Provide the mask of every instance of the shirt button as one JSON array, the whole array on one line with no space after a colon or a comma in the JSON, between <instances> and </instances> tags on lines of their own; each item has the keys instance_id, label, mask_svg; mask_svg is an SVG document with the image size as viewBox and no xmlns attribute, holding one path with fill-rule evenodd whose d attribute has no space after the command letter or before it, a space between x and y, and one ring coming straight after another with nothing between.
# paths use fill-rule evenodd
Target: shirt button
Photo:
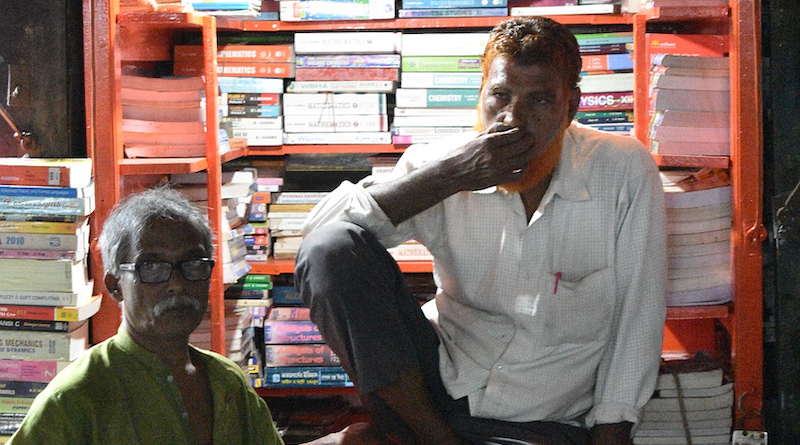
<instances>
[{"instance_id":1,"label":"shirt button","mask_svg":"<svg viewBox=\"0 0 800 445\"><path fill-rule=\"evenodd\" d=\"M168 382L172 383L174 381L174 377L172 375L168 375L166 379Z\"/></svg>"},{"instance_id":2,"label":"shirt button","mask_svg":"<svg viewBox=\"0 0 800 445\"><path fill-rule=\"evenodd\" d=\"M503 370L503 366L502 365L498 365L497 368L497 370L501 371Z\"/></svg>"}]
</instances>

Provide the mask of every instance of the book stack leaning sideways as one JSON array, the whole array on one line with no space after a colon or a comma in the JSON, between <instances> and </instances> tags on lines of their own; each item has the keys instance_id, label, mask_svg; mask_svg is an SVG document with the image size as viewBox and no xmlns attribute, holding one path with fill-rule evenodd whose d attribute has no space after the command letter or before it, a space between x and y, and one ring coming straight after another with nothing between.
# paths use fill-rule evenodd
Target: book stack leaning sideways
<instances>
[{"instance_id":1,"label":"book stack leaning sideways","mask_svg":"<svg viewBox=\"0 0 800 445\"><path fill-rule=\"evenodd\" d=\"M400 32L372 32L341 32L299 33L295 35L295 49L297 53L297 73L295 82L307 85L302 90L288 91L284 97L284 144L303 144L389 144L390 140L386 91L369 91L379 83L385 83L392 92L394 84L399 78L399 59ZM350 91L340 90L341 82L349 83Z\"/></svg>"},{"instance_id":2,"label":"book stack leaning sideways","mask_svg":"<svg viewBox=\"0 0 800 445\"><path fill-rule=\"evenodd\" d=\"M264 372L263 387L343 387L354 386L341 366L339 359L324 342L317 327L310 319L308 309L301 306L299 294L290 280L275 284L272 291L273 303L264 322L264 347L263 356Z\"/></svg>"},{"instance_id":3,"label":"book stack leaning sideways","mask_svg":"<svg viewBox=\"0 0 800 445\"><path fill-rule=\"evenodd\" d=\"M396 95L396 104L392 125L393 143L403 145L428 142L452 134L471 131L478 121L477 106L482 77L481 58L489 34L484 33L435 33L403 34L402 47L401 83Z\"/></svg>"},{"instance_id":4,"label":"book stack leaning sideways","mask_svg":"<svg viewBox=\"0 0 800 445\"><path fill-rule=\"evenodd\" d=\"M733 419L733 384L718 361L701 351L693 358L664 361L659 374L655 393L643 409L642 419L633 433L633 445L640 445L726 445L730 444Z\"/></svg>"},{"instance_id":5,"label":"book stack leaning sideways","mask_svg":"<svg viewBox=\"0 0 800 445\"><path fill-rule=\"evenodd\" d=\"M88 217L94 209L94 189L91 159L0 158L0 275L0 435L12 434L19 425L35 397L58 372L87 349L89 332L88 319L99 310L101 299L93 294L93 282L88 279L87 262L89 243Z\"/></svg>"},{"instance_id":6,"label":"book stack leaning sideways","mask_svg":"<svg viewBox=\"0 0 800 445\"><path fill-rule=\"evenodd\" d=\"M682 306L720 304L730 301L732 294L730 251L732 221L731 212L731 190L729 178L724 170L702 169L698 170L665 170L661 172L667 216L668 250L668 269L667 302L668 306Z\"/></svg>"},{"instance_id":7,"label":"book stack leaning sideways","mask_svg":"<svg viewBox=\"0 0 800 445\"><path fill-rule=\"evenodd\" d=\"M218 82L220 86L220 105L223 127L230 126L232 137L245 138L249 146L279 146L283 143L282 134L283 126L281 97L283 92L283 79L295 77L295 49L291 42L266 44L252 43L245 41L220 45L217 57ZM175 50L174 74L196 76L203 73L203 58L202 45L176 45Z\"/></svg>"}]
</instances>

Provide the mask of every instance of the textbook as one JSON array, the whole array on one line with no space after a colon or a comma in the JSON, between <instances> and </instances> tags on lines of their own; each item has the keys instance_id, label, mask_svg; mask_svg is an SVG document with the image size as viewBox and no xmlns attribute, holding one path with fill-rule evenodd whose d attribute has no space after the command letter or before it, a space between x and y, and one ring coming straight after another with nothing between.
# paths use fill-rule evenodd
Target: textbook
<instances>
[{"instance_id":1,"label":"textbook","mask_svg":"<svg viewBox=\"0 0 800 445\"><path fill-rule=\"evenodd\" d=\"M474 33L402 33L402 49L401 53L403 57L410 56L479 56L483 54L485 46L489 36L488 32Z\"/></svg>"},{"instance_id":2,"label":"textbook","mask_svg":"<svg viewBox=\"0 0 800 445\"><path fill-rule=\"evenodd\" d=\"M84 324L80 328L68 333L33 332L0 330L0 358L7 359L46 360L65 360L72 361L82 354L88 347L88 337L89 333L88 324Z\"/></svg>"},{"instance_id":3,"label":"textbook","mask_svg":"<svg viewBox=\"0 0 800 445\"><path fill-rule=\"evenodd\" d=\"M494 7L490 8L440 8L418 9L398 9L398 18L428 18L451 17L492 17L497 16L502 17L507 16L508 11L507 7Z\"/></svg>"},{"instance_id":4,"label":"textbook","mask_svg":"<svg viewBox=\"0 0 800 445\"><path fill-rule=\"evenodd\" d=\"M401 59L399 54L332 54L328 55L306 55L298 56L295 63L298 68L400 68Z\"/></svg>"},{"instance_id":5,"label":"textbook","mask_svg":"<svg viewBox=\"0 0 800 445\"><path fill-rule=\"evenodd\" d=\"M583 4L579 5L553 6L509 7L509 16L524 16L543 15L547 16L560 15L606 14L616 14L620 12L620 4Z\"/></svg>"},{"instance_id":6,"label":"textbook","mask_svg":"<svg viewBox=\"0 0 800 445\"><path fill-rule=\"evenodd\" d=\"M264 366L272 367L285 366L339 366L341 362L338 356L326 344L269 344L265 346L265 355ZM271 318L264 321L271 322Z\"/></svg>"},{"instance_id":7,"label":"textbook","mask_svg":"<svg viewBox=\"0 0 800 445\"><path fill-rule=\"evenodd\" d=\"M285 115L310 115L315 116L328 115L332 116L349 115L387 114L387 99L385 93L362 93L358 94L348 93L317 93L307 94L285 93L283 97L283 107Z\"/></svg>"},{"instance_id":8,"label":"textbook","mask_svg":"<svg viewBox=\"0 0 800 445\"><path fill-rule=\"evenodd\" d=\"M304 21L349 20L360 20L393 19L395 15L395 2L391 0L280 0L279 5L279 16L281 21L291 22Z\"/></svg>"},{"instance_id":9,"label":"textbook","mask_svg":"<svg viewBox=\"0 0 800 445\"><path fill-rule=\"evenodd\" d=\"M410 72L402 72L400 77L401 81L400 88L460 88L473 89L480 88L482 81L482 73L478 72L474 73L468 72L460 73Z\"/></svg>"},{"instance_id":10,"label":"textbook","mask_svg":"<svg viewBox=\"0 0 800 445\"><path fill-rule=\"evenodd\" d=\"M400 74L398 68L298 68L294 77L298 81L366 81L370 80L377 81L398 81Z\"/></svg>"},{"instance_id":11,"label":"textbook","mask_svg":"<svg viewBox=\"0 0 800 445\"><path fill-rule=\"evenodd\" d=\"M316 325L310 321L287 321L265 320L264 325L264 340L266 344L294 344L323 343L322 337Z\"/></svg>"},{"instance_id":12,"label":"textbook","mask_svg":"<svg viewBox=\"0 0 800 445\"><path fill-rule=\"evenodd\" d=\"M283 144L288 145L303 145L350 144L354 145L375 144L391 144L391 133L387 131L379 131L377 132L347 132L325 133L285 133L283 137Z\"/></svg>"},{"instance_id":13,"label":"textbook","mask_svg":"<svg viewBox=\"0 0 800 445\"><path fill-rule=\"evenodd\" d=\"M74 292L42 291L29 289L17 290L0 290L0 305L22 305L45 306L49 307L66 306L76 307L85 305L92 300L92 294L93 288L91 280L88 284ZM4 317L8 316L0 312L0 317ZM17 318L25 318L23 317L14 317Z\"/></svg>"},{"instance_id":14,"label":"textbook","mask_svg":"<svg viewBox=\"0 0 800 445\"><path fill-rule=\"evenodd\" d=\"M487 8L506 7L508 4L508 0L401 0L401 7L404 9L438 9L461 8Z\"/></svg>"},{"instance_id":15,"label":"textbook","mask_svg":"<svg viewBox=\"0 0 800 445\"><path fill-rule=\"evenodd\" d=\"M217 58L219 62L226 61L235 62L294 62L295 56L293 45L289 44L222 44L218 46ZM203 49L202 45L174 45L174 59L177 61L187 60L196 61L203 59Z\"/></svg>"},{"instance_id":16,"label":"textbook","mask_svg":"<svg viewBox=\"0 0 800 445\"><path fill-rule=\"evenodd\" d=\"M0 183L8 185L43 186L50 186L76 188L88 187L92 179L92 160L87 158L67 158L63 159L49 158L15 158L1 157L0 162Z\"/></svg>"},{"instance_id":17,"label":"textbook","mask_svg":"<svg viewBox=\"0 0 800 445\"><path fill-rule=\"evenodd\" d=\"M580 98L579 107L579 111L599 111L625 109L633 109L633 91L626 91L624 92L590 93L582 93Z\"/></svg>"},{"instance_id":18,"label":"textbook","mask_svg":"<svg viewBox=\"0 0 800 445\"><path fill-rule=\"evenodd\" d=\"M296 54L346 54L377 53L399 53L401 46L401 32L366 32L362 31L357 33L351 32L327 32L305 33L296 33L294 45Z\"/></svg>"},{"instance_id":19,"label":"textbook","mask_svg":"<svg viewBox=\"0 0 800 445\"><path fill-rule=\"evenodd\" d=\"M86 253L89 243L89 237L90 233L88 224L84 222L81 226L69 233L49 233L46 226L32 227L33 230L41 230L27 233L15 231L28 229L28 227L18 227L12 223L30 224L35 222L8 222L2 221L0 225L6 230L0 230L0 250L6 254L1 257L21 258L54 257L65 258L80 258ZM46 255L18 253L12 256L9 251L34 251L74 252L73 256L63 254L46 256ZM50 230L68 230L68 227L54 227ZM50 223L44 222L43 224L58 224L69 225L73 223Z\"/></svg>"},{"instance_id":20,"label":"textbook","mask_svg":"<svg viewBox=\"0 0 800 445\"><path fill-rule=\"evenodd\" d=\"M396 90L395 103L396 107L423 108L478 107L480 89L438 89L410 88L399 88Z\"/></svg>"},{"instance_id":21,"label":"textbook","mask_svg":"<svg viewBox=\"0 0 800 445\"><path fill-rule=\"evenodd\" d=\"M384 114L380 115L349 115L332 117L324 116L315 117L313 116L284 116L284 128L286 133L339 132L381 132L389 130L388 119L387 115Z\"/></svg>"},{"instance_id":22,"label":"textbook","mask_svg":"<svg viewBox=\"0 0 800 445\"><path fill-rule=\"evenodd\" d=\"M582 93L600 93L622 91L633 91L634 87L634 77L632 72L628 73L619 73L601 74L585 75L580 77L579 85Z\"/></svg>"},{"instance_id":23,"label":"textbook","mask_svg":"<svg viewBox=\"0 0 800 445\"><path fill-rule=\"evenodd\" d=\"M0 318L39 320L43 320L64 321L69 322L85 320L94 315L99 309L102 300L100 296L96 295L83 305L75 306L59 306L55 307L22 305L0 305Z\"/></svg>"},{"instance_id":24,"label":"textbook","mask_svg":"<svg viewBox=\"0 0 800 445\"><path fill-rule=\"evenodd\" d=\"M40 382L49 382L59 372L69 365L70 361L48 360L24 360L0 359L0 381Z\"/></svg>"},{"instance_id":25,"label":"textbook","mask_svg":"<svg viewBox=\"0 0 800 445\"><path fill-rule=\"evenodd\" d=\"M403 55L401 69L406 72L481 72L481 56L413 56Z\"/></svg>"},{"instance_id":26,"label":"textbook","mask_svg":"<svg viewBox=\"0 0 800 445\"><path fill-rule=\"evenodd\" d=\"M266 367L264 371L265 375L263 381L263 387L347 387L354 386L344 370L340 367Z\"/></svg>"},{"instance_id":27,"label":"textbook","mask_svg":"<svg viewBox=\"0 0 800 445\"><path fill-rule=\"evenodd\" d=\"M286 89L286 93L357 93L361 92L390 93L395 91L396 87L396 82L392 81L372 80L356 80L354 81L294 81L289 84Z\"/></svg>"}]
</instances>

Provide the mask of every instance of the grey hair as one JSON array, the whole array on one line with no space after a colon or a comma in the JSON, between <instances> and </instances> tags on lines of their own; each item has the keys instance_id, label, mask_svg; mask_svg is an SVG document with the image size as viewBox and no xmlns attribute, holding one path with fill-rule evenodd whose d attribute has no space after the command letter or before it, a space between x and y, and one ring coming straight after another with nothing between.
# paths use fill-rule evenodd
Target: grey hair
<instances>
[{"instance_id":1,"label":"grey hair","mask_svg":"<svg viewBox=\"0 0 800 445\"><path fill-rule=\"evenodd\" d=\"M207 215L195 206L176 190L163 186L150 189L130 196L119 202L105 222L98 240L101 252L105 272L118 277L119 266L129 256L137 254L134 250L138 248L142 235L153 222L160 219L172 220L184 223L201 235L202 243L209 255L213 255L213 235L209 227Z\"/></svg>"}]
</instances>

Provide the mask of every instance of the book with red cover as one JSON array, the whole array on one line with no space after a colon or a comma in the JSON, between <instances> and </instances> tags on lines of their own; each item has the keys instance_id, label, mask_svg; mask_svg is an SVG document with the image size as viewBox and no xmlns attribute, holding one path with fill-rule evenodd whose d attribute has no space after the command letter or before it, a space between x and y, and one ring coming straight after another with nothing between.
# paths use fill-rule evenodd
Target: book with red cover
<instances>
[{"instance_id":1,"label":"book with red cover","mask_svg":"<svg viewBox=\"0 0 800 445\"><path fill-rule=\"evenodd\" d=\"M398 68L297 68L295 80L300 81L395 81L399 81L400 71Z\"/></svg>"},{"instance_id":2,"label":"book with red cover","mask_svg":"<svg viewBox=\"0 0 800 445\"><path fill-rule=\"evenodd\" d=\"M296 59L293 45L289 44L249 44L245 45L239 44L226 44L224 45L219 45L217 55L218 61L243 62L292 62ZM203 57L203 49L202 45L176 45L174 48L174 57L176 61L190 60L191 61L202 61Z\"/></svg>"},{"instance_id":3,"label":"book with red cover","mask_svg":"<svg viewBox=\"0 0 800 445\"><path fill-rule=\"evenodd\" d=\"M288 62L235 62L219 61L217 68L217 72L219 76L228 77L245 77L268 78L291 78L295 77L295 64ZM174 75L195 76L203 74L204 68L202 61L197 61L190 60L186 61L175 61L173 71Z\"/></svg>"},{"instance_id":4,"label":"book with red cover","mask_svg":"<svg viewBox=\"0 0 800 445\"><path fill-rule=\"evenodd\" d=\"M92 160L87 158L67 158L63 159L49 158L10 158L2 157L0 161L0 183L10 185L52 186L61 187L79 188L88 186L92 178Z\"/></svg>"}]
</instances>

